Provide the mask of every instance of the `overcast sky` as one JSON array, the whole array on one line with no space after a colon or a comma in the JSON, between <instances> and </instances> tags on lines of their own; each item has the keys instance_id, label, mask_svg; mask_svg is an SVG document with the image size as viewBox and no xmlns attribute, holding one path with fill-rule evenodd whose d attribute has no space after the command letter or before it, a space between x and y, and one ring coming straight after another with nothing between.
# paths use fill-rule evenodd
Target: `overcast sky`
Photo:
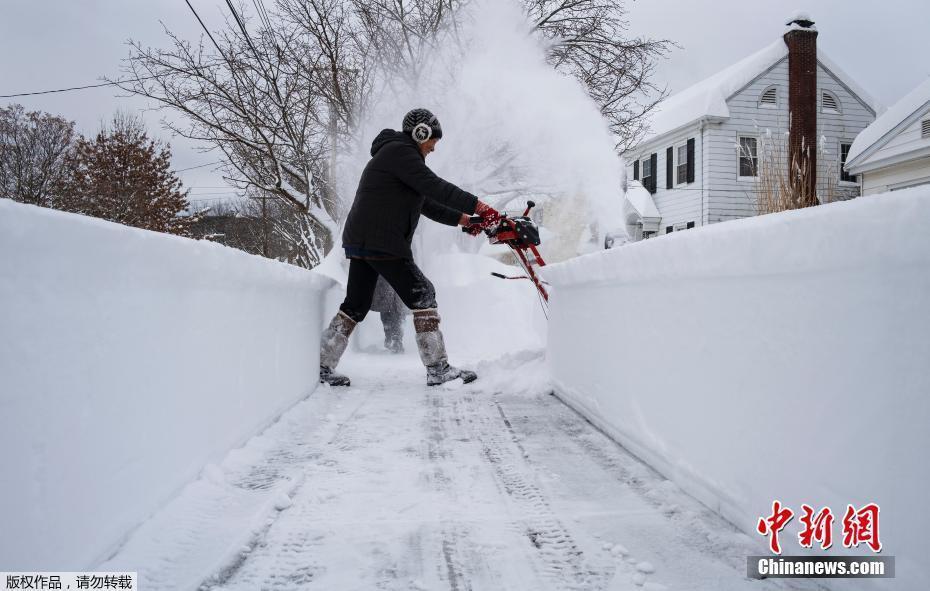
<instances>
[{"instance_id":1,"label":"overcast sky","mask_svg":"<svg viewBox=\"0 0 930 591\"><path fill-rule=\"evenodd\" d=\"M785 0L639 0L629 4L630 34L670 39L679 44L659 66L656 80L674 92L704 78L770 43L783 33L786 18L801 7L817 22L819 47L880 102L888 107L930 75L927 34L930 23L930 3L926 0L884 0L875 3L856 0ZM120 61L129 54L125 41L130 38L158 47L166 44L161 22L170 29L195 41L201 32L184 0L1 0L0 5L0 95L93 84L103 76L118 76ZM17 101L31 110L44 110L74 120L82 133L91 134L118 109L141 111L149 105L137 98L120 98L111 87L68 93L0 100L0 104ZM180 169L216 161L217 155L200 153L184 138L173 138L158 126L158 113L145 113L152 134L172 143L174 168ZM180 173L195 199L218 199L231 194L217 174L206 168ZM211 29L222 25L223 13L218 0L191 0Z\"/></svg>"}]
</instances>

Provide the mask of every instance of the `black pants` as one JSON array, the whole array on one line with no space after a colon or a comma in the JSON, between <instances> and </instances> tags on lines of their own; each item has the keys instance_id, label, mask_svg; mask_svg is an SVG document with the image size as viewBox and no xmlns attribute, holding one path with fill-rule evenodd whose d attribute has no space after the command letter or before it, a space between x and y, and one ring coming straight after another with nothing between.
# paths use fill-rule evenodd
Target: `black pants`
<instances>
[{"instance_id":1,"label":"black pants","mask_svg":"<svg viewBox=\"0 0 930 591\"><path fill-rule=\"evenodd\" d=\"M350 262L346 297L339 309L356 322L361 322L370 310L379 274L387 281L408 308L415 310L436 308L435 290L432 284L417 266L412 259L364 259L352 258Z\"/></svg>"}]
</instances>

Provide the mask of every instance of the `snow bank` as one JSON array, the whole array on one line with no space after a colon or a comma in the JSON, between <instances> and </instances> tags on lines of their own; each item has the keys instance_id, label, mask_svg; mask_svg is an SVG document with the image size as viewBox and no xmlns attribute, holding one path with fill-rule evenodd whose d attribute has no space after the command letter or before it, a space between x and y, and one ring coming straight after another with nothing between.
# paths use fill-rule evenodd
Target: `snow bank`
<instances>
[{"instance_id":1,"label":"snow bank","mask_svg":"<svg viewBox=\"0 0 930 591\"><path fill-rule=\"evenodd\" d=\"M322 296L331 282L308 272L213 244L157 234L84 217L0 200L0 409L4 427L0 431L0 570L80 570L101 562L135 526L160 507L209 462L216 461L315 389Z\"/></svg>"},{"instance_id":2,"label":"snow bank","mask_svg":"<svg viewBox=\"0 0 930 591\"><path fill-rule=\"evenodd\" d=\"M930 479L930 465L924 456L930 445L930 313L930 235L918 229L930 225L930 186L809 209L724 223L633 244L548 267L543 273L553 284L549 333L548 360L559 395L639 456L756 539L755 525L776 498L799 513L801 504L831 507L837 515L833 552L842 552L842 516L848 503L858 507L872 501L880 504L883 554L897 556L897 586L914 589L930 567L930 519L922 509ZM799 554L797 517L782 536L788 554ZM871 553L861 546L854 554Z\"/></svg>"}]
</instances>

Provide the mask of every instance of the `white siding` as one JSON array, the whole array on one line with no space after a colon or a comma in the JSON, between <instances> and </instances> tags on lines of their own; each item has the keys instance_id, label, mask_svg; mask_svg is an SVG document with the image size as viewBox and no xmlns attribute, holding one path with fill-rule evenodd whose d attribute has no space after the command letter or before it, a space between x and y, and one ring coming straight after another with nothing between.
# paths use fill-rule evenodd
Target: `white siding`
<instances>
[{"instance_id":1,"label":"white siding","mask_svg":"<svg viewBox=\"0 0 930 591\"><path fill-rule=\"evenodd\" d=\"M707 221L710 223L757 215L755 182L738 178L737 142L740 135L760 137L770 131L774 142L784 143L789 121L788 104L788 71L786 58L727 101L731 116L726 122L708 127L707 133L707 176L708 180ZM818 66L818 134L822 139L822 152L818 154L818 188L822 192L826 189L826 175L836 175L838 198L850 198L859 193L855 183L839 183L840 143L851 143L857 134L874 120L874 114L824 68ZM829 91L838 99L841 109L839 113L819 113L819 102L823 90ZM778 87L778 105L776 109L759 107L758 101L762 93L773 84Z\"/></svg>"},{"instance_id":2,"label":"white siding","mask_svg":"<svg viewBox=\"0 0 930 591\"><path fill-rule=\"evenodd\" d=\"M748 86L727 101L730 117L727 121L707 128L708 155L708 222L712 223L757 215L755 180L738 179L738 158L737 143L740 136L760 137L769 129L775 138L782 138L788 127L788 80L787 59L782 59ZM759 108L758 101L764 91L773 85L777 88L778 108Z\"/></svg>"},{"instance_id":3,"label":"white siding","mask_svg":"<svg viewBox=\"0 0 930 591\"><path fill-rule=\"evenodd\" d=\"M877 162L883 159L900 155L930 147L930 138L922 138L921 131L921 127L922 121L927 120L930 116L930 109L925 109L925 111L912 123L898 133L892 138L873 155L869 157L869 161Z\"/></svg>"},{"instance_id":4,"label":"white siding","mask_svg":"<svg viewBox=\"0 0 930 591\"><path fill-rule=\"evenodd\" d=\"M662 216L658 234L664 234L667 226L685 225L689 222L694 222L697 227L703 224L702 207L703 173L702 175L703 145L699 127L695 126L689 130L674 136L674 140L668 138L660 139L661 143L651 143L625 155L630 163L627 168L628 178L633 178L632 161L637 158L640 160L640 180L642 180L642 160L648 159L651 153L657 153L657 173L656 193L652 195L655 204ZM686 144L688 139L695 139L694 156L695 160L694 171L694 182L677 184L671 189L667 189L666 176L666 153L670 146L677 155L677 146ZM673 182L677 180L676 171L673 167Z\"/></svg>"},{"instance_id":5,"label":"white siding","mask_svg":"<svg viewBox=\"0 0 930 591\"><path fill-rule=\"evenodd\" d=\"M889 166L872 172L863 172L863 194L868 195L925 183L930 183L930 156L921 159L913 160L893 166Z\"/></svg>"},{"instance_id":6,"label":"white siding","mask_svg":"<svg viewBox=\"0 0 930 591\"><path fill-rule=\"evenodd\" d=\"M770 133L771 141L785 145L789 122L788 101L788 61L786 57L775 64L746 87L727 99L730 118L721 123L706 123L703 130L695 124L690 130L652 140L625 155L631 164L636 157L641 160L653 153L657 154L657 192L652 196L662 217L659 233L664 233L666 227L693 221L699 225L757 215L756 180L738 178L738 138L744 135L760 138ZM858 133L874 120L875 114L824 67L818 65L818 136L820 140L818 159L818 190L824 195L828 176L834 176L837 193L835 198L846 199L859 195L859 184L839 181L840 143L851 143ZM691 137L695 138L695 183L666 190L666 148L675 146ZM824 90L829 92L839 101L839 113L820 113L820 101ZM776 108L758 106L762 92L773 86L777 88L778 103ZM632 179L632 163L627 172Z\"/></svg>"},{"instance_id":7,"label":"white siding","mask_svg":"<svg viewBox=\"0 0 930 591\"><path fill-rule=\"evenodd\" d=\"M840 113L825 113L818 110L818 135L825 139L822 153L818 154L818 190L822 192L826 189L825 174L834 175L839 199L848 199L859 195L858 183L839 182L840 150L840 143L851 144L857 135L875 119L875 114L861 102L830 72L821 66L818 66L818 101L821 100L823 90L829 91L837 98L840 108Z\"/></svg>"}]
</instances>

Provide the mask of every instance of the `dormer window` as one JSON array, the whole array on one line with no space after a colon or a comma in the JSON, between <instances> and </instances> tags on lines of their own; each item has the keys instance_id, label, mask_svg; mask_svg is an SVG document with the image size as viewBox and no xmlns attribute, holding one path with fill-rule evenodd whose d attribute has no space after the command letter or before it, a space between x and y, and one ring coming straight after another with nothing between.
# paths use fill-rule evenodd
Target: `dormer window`
<instances>
[{"instance_id":1,"label":"dormer window","mask_svg":"<svg viewBox=\"0 0 930 591\"><path fill-rule=\"evenodd\" d=\"M777 87L773 86L766 89L761 95L759 101L759 106L766 108L777 108L778 96Z\"/></svg>"},{"instance_id":2,"label":"dormer window","mask_svg":"<svg viewBox=\"0 0 930 591\"><path fill-rule=\"evenodd\" d=\"M840 103L836 96L827 91L823 91L821 104L822 108L822 112L829 113L840 113Z\"/></svg>"}]
</instances>

